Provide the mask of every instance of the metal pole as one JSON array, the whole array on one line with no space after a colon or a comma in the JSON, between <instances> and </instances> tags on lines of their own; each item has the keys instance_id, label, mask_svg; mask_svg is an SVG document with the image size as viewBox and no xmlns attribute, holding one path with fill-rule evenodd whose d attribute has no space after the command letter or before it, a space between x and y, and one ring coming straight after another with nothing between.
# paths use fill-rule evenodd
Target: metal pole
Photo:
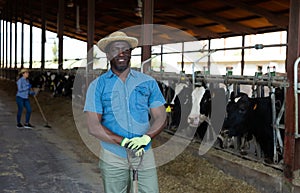
<instances>
[{"instance_id":1,"label":"metal pole","mask_svg":"<svg viewBox=\"0 0 300 193\"><path fill-rule=\"evenodd\" d=\"M144 73L144 65L150 61L155 58L159 55L161 54L158 54L154 56L150 58L149 58L141 63L141 72Z\"/></svg>"},{"instance_id":2,"label":"metal pole","mask_svg":"<svg viewBox=\"0 0 300 193\"><path fill-rule=\"evenodd\" d=\"M163 70L163 45L159 46L161 47L160 54L161 55L160 62L161 62L160 65L160 72L164 71Z\"/></svg>"},{"instance_id":3,"label":"metal pole","mask_svg":"<svg viewBox=\"0 0 300 193\"><path fill-rule=\"evenodd\" d=\"M298 130L299 130L298 125L298 106L299 108L298 103L298 94L300 93L299 88L300 84L299 86L298 79L298 65L300 61L300 57L298 57L294 64L294 90L295 106L295 137L298 138L300 137Z\"/></svg>"},{"instance_id":4,"label":"metal pole","mask_svg":"<svg viewBox=\"0 0 300 193\"><path fill-rule=\"evenodd\" d=\"M181 70L183 74L184 68L184 42L182 42L182 46L181 55Z\"/></svg>"},{"instance_id":5,"label":"metal pole","mask_svg":"<svg viewBox=\"0 0 300 193\"><path fill-rule=\"evenodd\" d=\"M208 57L208 61L207 66L210 73L211 71L211 58L209 54ZM211 39L209 39L208 42L208 52L212 51L211 50Z\"/></svg>"}]
</instances>

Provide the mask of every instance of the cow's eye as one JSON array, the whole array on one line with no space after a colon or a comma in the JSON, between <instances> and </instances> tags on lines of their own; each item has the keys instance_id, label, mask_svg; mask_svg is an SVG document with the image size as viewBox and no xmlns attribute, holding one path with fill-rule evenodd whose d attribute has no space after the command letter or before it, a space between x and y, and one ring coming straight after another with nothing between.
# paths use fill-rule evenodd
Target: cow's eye
<instances>
[{"instance_id":1,"label":"cow's eye","mask_svg":"<svg viewBox=\"0 0 300 193\"><path fill-rule=\"evenodd\" d=\"M239 111L239 113L243 114L246 113L246 109L242 108L240 108Z\"/></svg>"}]
</instances>

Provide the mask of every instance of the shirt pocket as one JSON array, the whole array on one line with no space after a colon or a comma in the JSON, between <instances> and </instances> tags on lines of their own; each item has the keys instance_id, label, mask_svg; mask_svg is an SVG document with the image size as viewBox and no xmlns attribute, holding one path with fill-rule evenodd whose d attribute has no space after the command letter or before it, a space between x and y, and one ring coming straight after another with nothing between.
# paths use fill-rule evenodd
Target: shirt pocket
<instances>
[{"instance_id":1,"label":"shirt pocket","mask_svg":"<svg viewBox=\"0 0 300 193\"><path fill-rule=\"evenodd\" d=\"M108 92L103 94L102 97L102 101L104 113L111 113L115 111L119 111L120 109L120 100L119 93L116 91L112 91L114 92Z\"/></svg>"},{"instance_id":2,"label":"shirt pocket","mask_svg":"<svg viewBox=\"0 0 300 193\"><path fill-rule=\"evenodd\" d=\"M148 110L149 105L148 103L150 95L150 91L146 88L148 87L138 86L135 89L135 94L136 98L135 102L136 101L135 105L138 111L139 110Z\"/></svg>"}]
</instances>

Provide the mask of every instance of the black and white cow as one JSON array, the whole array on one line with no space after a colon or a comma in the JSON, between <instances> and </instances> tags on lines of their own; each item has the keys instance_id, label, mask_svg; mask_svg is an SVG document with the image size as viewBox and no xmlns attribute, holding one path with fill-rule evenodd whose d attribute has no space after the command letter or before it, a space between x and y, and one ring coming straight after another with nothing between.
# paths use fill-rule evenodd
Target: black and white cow
<instances>
[{"instance_id":1,"label":"black and white cow","mask_svg":"<svg viewBox=\"0 0 300 193\"><path fill-rule=\"evenodd\" d=\"M253 138L251 137L253 136L261 149L266 163L272 163L274 155L274 139L273 128L271 97L249 98L247 94L243 93L239 93L236 97L232 95L231 99L226 108L227 116L223 124L223 128L228 131L229 136L244 137L249 140Z\"/></svg>"},{"instance_id":2,"label":"black and white cow","mask_svg":"<svg viewBox=\"0 0 300 193\"><path fill-rule=\"evenodd\" d=\"M191 127L197 128L196 132L196 136L202 141L205 136L205 140L208 141L216 140L219 135L220 126L218 126L218 122L223 122L224 116L222 120L222 111L218 108L226 105L225 92L224 88L212 88L208 89L203 86L200 87L196 87L193 91L192 95L193 101L193 105L188 118L188 122ZM211 112L214 104L215 111L219 111L219 112ZM212 113L215 115L215 117L212 120Z\"/></svg>"},{"instance_id":3,"label":"black and white cow","mask_svg":"<svg viewBox=\"0 0 300 193\"><path fill-rule=\"evenodd\" d=\"M188 127L187 117L188 117L190 110L192 106L192 97L191 95L192 91L192 87L190 83L184 82L175 83L174 86L170 85L167 85L161 82L162 83L159 83L161 89L164 95L166 100L166 104L165 104L167 112L168 112L168 129L175 131L179 129L184 129Z\"/></svg>"},{"instance_id":4,"label":"black and white cow","mask_svg":"<svg viewBox=\"0 0 300 193\"><path fill-rule=\"evenodd\" d=\"M211 112L211 103L210 92L207 90L202 86L201 87L197 87L193 90L192 95L192 100L193 104L190 113L188 117L188 122L190 127L197 127L196 135L202 140L207 130L208 125L207 121L204 121L207 119Z\"/></svg>"}]
</instances>

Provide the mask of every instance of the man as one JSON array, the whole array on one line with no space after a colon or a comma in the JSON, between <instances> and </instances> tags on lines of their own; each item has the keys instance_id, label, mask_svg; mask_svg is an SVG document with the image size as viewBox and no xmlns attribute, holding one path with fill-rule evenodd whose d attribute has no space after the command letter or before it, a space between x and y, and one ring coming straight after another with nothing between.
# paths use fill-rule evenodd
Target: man
<instances>
[{"instance_id":1,"label":"man","mask_svg":"<svg viewBox=\"0 0 300 193\"><path fill-rule=\"evenodd\" d=\"M152 77L130 69L131 52L138 44L138 40L133 37L129 37L123 32L117 31L100 40L97 44L101 51L105 52L107 58L110 62L110 70L91 82L87 92L84 111L87 112L87 117L89 133L100 140L100 166L105 192L110 193L123 193L130 192L132 181L129 165L129 158L126 153L133 152L134 155L133 164L138 164L142 156L142 162L139 171L138 182L139 192L150 193L155 193L159 192L153 153L151 149L151 140L160 133L164 127L166 122L166 115L164 105L165 101L156 81Z\"/></svg>"}]
</instances>

